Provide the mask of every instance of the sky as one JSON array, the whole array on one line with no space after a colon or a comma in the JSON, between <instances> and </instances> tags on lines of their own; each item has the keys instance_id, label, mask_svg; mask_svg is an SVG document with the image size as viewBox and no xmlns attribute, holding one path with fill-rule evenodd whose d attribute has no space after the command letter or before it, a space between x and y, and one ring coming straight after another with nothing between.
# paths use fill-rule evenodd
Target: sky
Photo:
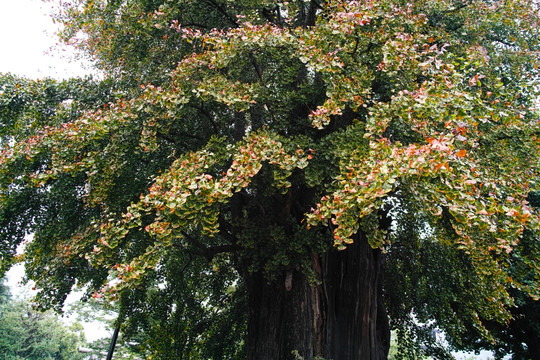
<instances>
[{"instance_id":1,"label":"sky","mask_svg":"<svg viewBox=\"0 0 540 360\"><path fill-rule=\"evenodd\" d=\"M0 0L0 73L11 73L35 79L37 78L50 77L61 79L89 74L89 70L84 70L81 62L70 62L70 58L73 58L73 50L65 48L54 48L57 42L56 37L58 26L54 24L50 16L52 9L52 5L58 1L45 2L41 0Z\"/></svg>"}]
</instances>

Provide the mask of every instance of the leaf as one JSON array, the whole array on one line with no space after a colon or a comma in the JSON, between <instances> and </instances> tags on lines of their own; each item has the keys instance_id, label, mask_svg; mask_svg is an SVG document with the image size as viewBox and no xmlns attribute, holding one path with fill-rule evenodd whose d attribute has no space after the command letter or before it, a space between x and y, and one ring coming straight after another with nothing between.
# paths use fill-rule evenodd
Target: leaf
<instances>
[{"instance_id":1,"label":"leaf","mask_svg":"<svg viewBox=\"0 0 540 360\"><path fill-rule=\"evenodd\" d=\"M461 157L462 158L466 156L467 155L467 151L464 149L459 150L455 155L458 157Z\"/></svg>"}]
</instances>

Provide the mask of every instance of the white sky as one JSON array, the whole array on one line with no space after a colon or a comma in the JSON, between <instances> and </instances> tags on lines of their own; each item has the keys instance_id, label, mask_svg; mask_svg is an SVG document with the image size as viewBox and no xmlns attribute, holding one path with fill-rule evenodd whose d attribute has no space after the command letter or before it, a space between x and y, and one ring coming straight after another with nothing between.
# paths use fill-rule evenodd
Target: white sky
<instances>
[{"instance_id":1,"label":"white sky","mask_svg":"<svg viewBox=\"0 0 540 360\"><path fill-rule=\"evenodd\" d=\"M57 30L57 25L53 23L50 14L52 10L52 5L58 1L47 3L41 0L0 0L0 74L9 72L19 75L34 78L52 77L60 79L88 74L91 72L82 68L82 63L69 61L73 56L73 52L68 49L52 49L57 42L55 34Z\"/></svg>"}]
</instances>

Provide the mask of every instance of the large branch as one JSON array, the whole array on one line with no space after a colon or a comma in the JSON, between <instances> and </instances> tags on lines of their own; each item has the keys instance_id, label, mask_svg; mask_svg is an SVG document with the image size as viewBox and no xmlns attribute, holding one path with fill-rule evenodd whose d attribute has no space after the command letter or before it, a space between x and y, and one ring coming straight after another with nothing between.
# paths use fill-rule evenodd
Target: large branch
<instances>
[{"instance_id":1,"label":"large branch","mask_svg":"<svg viewBox=\"0 0 540 360\"><path fill-rule=\"evenodd\" d=\"M316 22L316 16L317 10L322 10L323 8L324 7L315 0L312 0L309 5L309 8L305 19L304 26L307 27L314 26ZM323 3L325 2L324 0Z\"/></svg>"},{"instance_id":2,"label":"large branch","mask_svg":"<svg viewBox=\"0 0 540 360\"><path fill-rule=\"evenodd\" d=\"M182 235L198 250L199 254L205 257L207 261L211 261L215 256L221 253L233 252L238 250L241 248L237 245L231 244L227 244L210 247L206 246L194 237L182 231Z\"/></svg>"}]
</instances>

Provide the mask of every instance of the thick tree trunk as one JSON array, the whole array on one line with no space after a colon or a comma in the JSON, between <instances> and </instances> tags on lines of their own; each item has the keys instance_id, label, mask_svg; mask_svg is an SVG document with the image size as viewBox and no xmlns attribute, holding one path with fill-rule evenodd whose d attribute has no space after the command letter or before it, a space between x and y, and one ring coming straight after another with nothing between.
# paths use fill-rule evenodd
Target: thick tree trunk
<instances>
[{"instance_id":1,"label":"thick tree trunk","mask_svg":"<svg viewBox=\"0 0 540 360\"><path fill-rule=\"evenodd\" d=\"M333 360L343 359L365 360L386 359L388 354L390 336L387 316L382 297L382 286L384 266L384 258L380 250L373 250L364 238L360 238L345 251L330 254L327 258L323 273L326 275L324 280L325 298L327 302L327 334L326 357Z\"/></svg>"},{"instance_id":2,"label":"thick tree trunk","mask_svg":"<svg viewBox=\"0 0 540 360\"><path fill-rule=\"evenodd\" d=\"M380 251L371 249L364 237L360 237L344 251L332 250L321 257L313 256L313 267L320 276L321 285L311 284L300 272L296 271L285 274L278 280L270 283L259 274L245 274L249 297L248 348L248 360L282 360L297 359L299 354L304 360L310 360L317 356L330 360L375 360L387 358L390 336L387 315L382 302L382 290L383 256Z\"/></svg>"},{"instance_id":3,"label":"thick tree trunk","mask_svg":"<svg viewBox=\"0 0 540 360\"><path fill-rule=\"evenodd\" d=\"M526 344L528 349L528 353L530 357L531 360L540 360L540 337L537 332L533 328L529 328L527 332Z\"/></svg>"}]
</instances>

